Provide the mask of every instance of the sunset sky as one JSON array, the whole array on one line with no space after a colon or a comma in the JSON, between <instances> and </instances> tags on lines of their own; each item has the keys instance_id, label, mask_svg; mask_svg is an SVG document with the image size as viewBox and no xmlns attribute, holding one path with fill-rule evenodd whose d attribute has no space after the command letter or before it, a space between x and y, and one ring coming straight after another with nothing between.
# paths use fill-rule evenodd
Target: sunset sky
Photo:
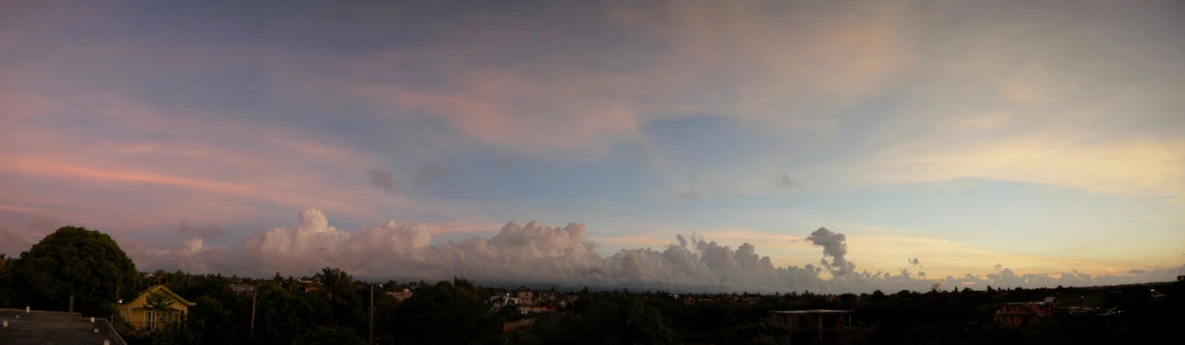
<instances>
[{"instance_id":1,"label":"sunset sky","mask_svg":"<svg viewBox=\"0 0 1185 345\"><path fill-rule=\"evenodd\" d=\"M1185 271L1185 2L1178 1L660 1L351 2L347 5L298 5L287 2L0 1L0 252L16 255L60 225L80 225L110 233L144 267L216 268L145 259L212 249L251 252L247 238L301 225L302 210L315 207L334 228L351 234L393 220L399 224L424 223L433 245L495 235L510 221L558 226L581 222L600 256L643 246L659 250L693 233L734 249L749 242L775 266L820 265L824 250L805 238L821 226L846 236L847 259L861 272L925 271L929 277L984 277L1005 267L1018 274L1084 273L1097 277ZM264 241L260 248L312 256L298 245Z\"/></svg>"}]
</instances>

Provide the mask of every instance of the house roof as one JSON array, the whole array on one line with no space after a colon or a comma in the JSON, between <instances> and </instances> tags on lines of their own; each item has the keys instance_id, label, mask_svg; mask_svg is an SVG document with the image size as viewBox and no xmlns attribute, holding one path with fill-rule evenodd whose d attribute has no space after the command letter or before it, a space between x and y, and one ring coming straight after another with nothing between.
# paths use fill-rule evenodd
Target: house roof
<instances>
[{"instance_id":1,"label":"house roof","mask_svg":"<svg viewBox=\"0 0 1185 345\"><path fill-rule=\"evenodd\" d=\"M248 292L255 291L255 287L251 285L245 284L237 284L231 283L233 284L228 284L228 286L232 291L239 292Z\"/></svg>"},{"instance_id":2,"label":"house roof","mask_svg":"<svg viewBox=\"0 0 1185 345\"><path fill-rule=\"evenodd\" d=\"M112 344L118 344L122 338L104 321L90 322L81 318L78 313L33 310L28 313L23 309L0 309L0 318L8 321L8 327L0 328L0 343L7 345L38 345L49 344L72 345L87 345L100 344L105 340L110 340ZM99 333L92 332L94 328L99 328Z\"/></svg>"},{"instance_id":3,"label":"house roof","mask_svg":"<svg viewBox=\"0 0 1185 345\"><path fill-rule=\"evenodd\" d=\"M1044 301L1032 302L1017 302L1003 303L1006 305L1046 305L1054 302L1055 297L1048 297L1043 300Z\"/></svg>"},{"instance_id":4,"label":"house roof","mask_svg":"<svg viewBox=\"0 0 1185 345\"><path fill-rule=\"evenodd\" d=\"M196 304L188 301L162 285L156 285L145 290L138 294L138 296L143 296L143 295L159 291L162 291L176 300L187 306L193 306ZM128 301L130 302L124 304L130 303L133 301Z\"/></svg>"}]
</instances>

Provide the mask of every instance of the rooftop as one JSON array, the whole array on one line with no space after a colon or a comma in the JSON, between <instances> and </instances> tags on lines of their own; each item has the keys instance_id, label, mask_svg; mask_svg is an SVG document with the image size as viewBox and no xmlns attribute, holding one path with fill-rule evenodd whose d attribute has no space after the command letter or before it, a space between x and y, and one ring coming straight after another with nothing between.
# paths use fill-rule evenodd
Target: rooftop
<instances>
[{"instance_id":1,"label":"rooftop","mask_svg":"<svg viewBox=\"0 0 1185 345\"><path fill-rule=\"evenodd\" d=\"M255 287L251 285L245 284L237 284L231 283L233 284L228 284L228 286L232 291L237 292L251 292L255 291Z\"/></svg>"},{"instance_id":2,"label":"rooftop","mask_svg":"<svg viewBox=\"0 0 1185 345\"><path fill-rule=\"evenodd\" d=\"M0 322L7 321L9 327L0 327L0 345L41 345L45 344L66 345L85 344L89 345L102 344L104 340L110 340L110 344L121 344L118 336L108 327L100 326L98 319L95 324L90 323L89 319L83 319L76 313L34 311L26 314L24 310L8 309L0 309ZM98 334L94 333L95 327L100 330Z\"/></svg>"},{"instance_id":3,"label":"rooftop","mask_svg":"<svg viewBox=\"0 0 1185 345\"><path fill-rule=\"evenodd\" d=\"M1033 305L1031 304L1040 305L1044 305L1052 303L1055 301L1055 297L1046 297L1043 301L1035 302L1017 302L1003 303L1006 305Z\"/></svg>"},{"instance_id":4,"label":"rooftop","mask_svg":"<svg viewBox=\"0 0 1185 345\"><path fill-rule=\"evenodd\" d=\"M803 310L781 311L771 311L771 313L782 314L841 314L852 313L852 310L839 310L817 309L813 309L811 310Z\"/></svg>"}]
</instances>

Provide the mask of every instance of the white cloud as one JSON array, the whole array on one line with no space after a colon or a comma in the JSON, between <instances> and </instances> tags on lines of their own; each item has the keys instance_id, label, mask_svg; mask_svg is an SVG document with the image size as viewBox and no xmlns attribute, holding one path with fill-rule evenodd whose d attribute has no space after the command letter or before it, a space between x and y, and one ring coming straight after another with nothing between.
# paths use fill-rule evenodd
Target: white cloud
<instances>
[{"instance_id":1,"label":"white cloud","mask_svg":"<svg viewBox=\"0 0 1185 345\"><path fill-rule=\"evenodd\" d=\"M277 272L295 275L311 274L321 267L337 267L360 277L378 279L391 278L446 279L459 275L489 283L533 283L575 286L658 288L677 290L772 292L776 291L857 292L912 290L926 290L937 281L927 279L922 271L914 274L905 269L898 273L855 271L854 264L843 259L843 234L828 231L824 245L833 262L825 267L811 265L776 267L767 256L758 255L755 245L745 243L735 249L700 237L677 235L674 242L660 249L644 248L623 250L607 257L595 254L596 243L588 238L585 225L577 223L554 227L532 222L523 225L510 221L492 238L474 237L462 241L432 245L431 230L419 223L401 224L390 221L380 226L350 232L334 229L320 211L309 208L300 212L300 225L276 228L244 238L241 253L226 246L206 246L201 238L185 241L180 248L169 250L145 250L137 242L124 243L125 248L142 269L181 269L194 273L221 273L265 277ZM980 288L987 285L999 287L1073 285L1171 279L1185 270L1184 266L1121 276L1092 276L1074 271L1058 274L1016 274L1002 266L994 273L936 280L946 285L955 284ZM819 275L829 268L834 278L825 279Z\"/></svg>"}]
</instances>

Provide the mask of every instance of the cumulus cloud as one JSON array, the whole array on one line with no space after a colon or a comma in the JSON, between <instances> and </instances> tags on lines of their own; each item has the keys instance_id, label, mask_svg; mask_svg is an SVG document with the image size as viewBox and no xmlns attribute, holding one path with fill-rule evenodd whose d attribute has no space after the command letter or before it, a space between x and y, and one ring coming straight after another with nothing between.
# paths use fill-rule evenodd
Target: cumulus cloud
<instances>
[{"instance_id":1,"label":"cumulus cloud","mask_svg":"<svg viewBox=\"0 0 1185 345\"><path fill-rule=\"evenodd\" d=\"M189 237L213 238L229 234L221 225L208 225L204 226L194 225L182 220L181 225L178 225L177 230L182 236Z\"/></svg>"},{"instance_id":2,"label":"cumulus cloud","mask_svg":"<svg viewBox=\"0 0 1185 345\"><path fill-rule=\"evenodd\" d=\"M369 181L371 186L389 193L394 193L396 186L393 173L389 171L381 169L370 169L368 172Z\"/></svg>"},{"instance_id":3,"label":"cumulus cloud","mask_svg":"<svg viewBox=\"0 0 1185 345\"><path fill-rule=\"evenodd\" d=\"M819 228L808 236L806 240L817 246L822 246L824 256L821 260L822 265L828 268L833 275L840 276L852 273L855 269L855 264L846 260L847 249L846 238L845 234L834 232L825 228ZM833 258L828 262L828 257Z\"/></svg>"},{"instance_id":4,"label":"cumulus cloud","mask_svg":"<svg viewBox=\"0 0 1185 345\"><path fill-rule=\"evenodd\" d=\"M889 281L900 286L923 284L911 277L858 274L826 280L819 277L824 269L835 271L834 265L775 267L768 256L759 255L755 246L747 243L735 248L696 236L677 235L674 242L661 249L644 248L623 250L606 257L595 253L596 243L588 238L586 227L578 222L555 228L534 221L524 224L508 221L493 238L477 237L433 245L431 231L424 224L387 222L381 225L350 232L333 228L320 210L310 208L300 211L298 225L276 228L244 237L241 251L225 246L209 246L200 238L189 239L179 248L164 250L147 250L136 244L124 245L131 256L145 268L181 269L197 273L219 272L252 276L265 276L277 271L309 275L321 266L339 267L359 277L380 278L403 277L422 279L445 279L459 275L485 282L538 283L580 286L669 288L698 291L868 291Z\"/></svg>"},{"instance_id":5,"label":"cumulus cloud","mask_svg":"<svg viewBox=\"0 0 1185 345\"><path fill-rule=\"evenodd\" d=\"M445 279L461 276L489 284L544 284L574 287L669 289L679 291L731 291L770 292L809 291L826 293L912 290L923 291L935 284L981 288L990 284L997 287L1073 285L1171 279L1185 271L1185 266L1120 277L1094 277L1078 272L1018 275L1005 268L994 274L927 280L924 273L905 270L896 273L856 271L853 263L846 261L845 235L821 228L806 239L824 248L824 264L776 267L768 256L761 256L753 244L745 243L735 248L695 235L676 235L673 242L662 248L625 249L605 257L595 252L596 242L589 239L584 224L572 223L560 227L531 222L524 224L507 222L496 235L433 244L431 231L424 224L389 222L351 232L334 228L320 210L309 208L301 211L297 225L274 228L244 237L241 249L208 245L201 237L185 241L179 248L147 250L137 242L119 239L123 247L142 269L180 269L194 273L220 273L266 277L278 271L293 275L312 274L321 267L337 267L365 279ZM823 270L833 273L829 280L820 276Z\"/></svg>"},{"instance_id":6,"label":"cumulus cloud","mask_svg":"<svg viewBox=\"0 0 1185 345\"><path fill-rule=\"evenodd\" d=\"M776 177L775 180L779 187L793 187L798 186L801 184L796 180L783 173Z\"/></svg>"}]
</instances>

